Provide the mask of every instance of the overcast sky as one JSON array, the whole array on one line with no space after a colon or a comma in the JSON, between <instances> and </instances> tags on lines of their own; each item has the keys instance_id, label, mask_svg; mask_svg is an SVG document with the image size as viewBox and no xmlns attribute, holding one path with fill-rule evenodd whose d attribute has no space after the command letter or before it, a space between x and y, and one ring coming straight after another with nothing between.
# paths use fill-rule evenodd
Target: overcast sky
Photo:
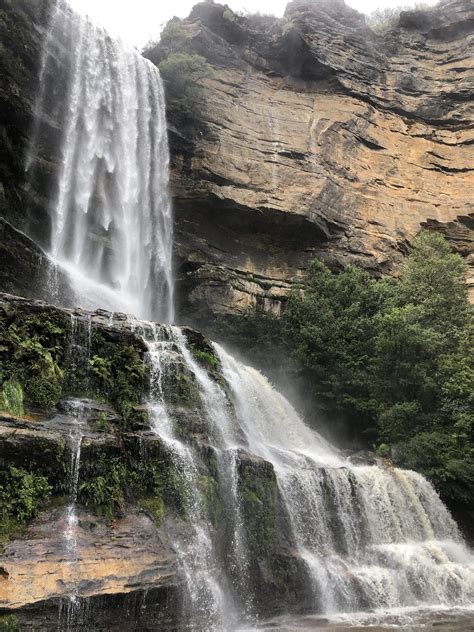
<instances>
[{"instance_id":1,"label":"overcast sky","mask_svg":"<svg viewBox=\"0 0 474 632\"><path fill-rule=\"evenodd\" d=\"M187 16L197 0L69 0L75 9L87 14L114 34L131 44L141 47L149 40L156 40L163 25L174 16L182 18ZM282 16L288 0L228 0L227 4L235 11L270 13L278 16ZM346 4L364 13L370 13L377 8L392 7L414 4L416 0L346 0ZM435 4L435 0L431 0L431 4Z\"/></svg>"}]
</instances>

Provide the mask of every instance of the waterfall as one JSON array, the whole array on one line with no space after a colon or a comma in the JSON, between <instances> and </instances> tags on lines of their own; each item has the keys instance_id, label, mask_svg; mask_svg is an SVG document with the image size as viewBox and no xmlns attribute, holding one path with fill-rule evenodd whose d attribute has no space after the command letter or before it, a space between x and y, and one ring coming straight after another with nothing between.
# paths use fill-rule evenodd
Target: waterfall
<instances>
[{"instance_id":1,"label":"waterfall","mask_svg":"<svg viewBox=\"0 0 474 632\"><path fill-rule=\"evenodd\" d=\"M103 307L165 322L173 321L172 232L172 211L168 185L169 158L163 86L157 68L137 53L111 38L87 19L71 11L66 3L59 1L53 11L48 32L44 41L35 124L26 166L33 173L38 159L42 126L52 125L51 120L62 130L59 142L60 164L57 175L56 189L50 209L51 223L50 257L54 265L68 274L76 302L86 309ZM62 80L65 95L60 107L51 104L50 88ZM54 268L50 280L50 292L56 297Z\"/></svg>"},{"instance_id":2,"label":"waterfall","mask_svg":"<svg viewBox=\"0 0 474 632\"><path fill-rule=\"evenodd\" d=\"M199 487L199 457L196 451L178 436L169 413L163 383L167 373L177 361L177 357L185 344L181 332L175 327L161 327L149 322L143 328L143 323L135 322L131 328L142 335L148 348L148 361L150 365L150 404L152 428L165 444L180 478L186 496L185 509L190 531L181 538L174 538L174 546L179 560L186 589L186 602L183 609L188 618L205 630L231 630L230 621L236 618L234 605L228 592L224 590L223 572L219 565L214 548L207 518L203 510Z\"/></svg>"},{"instance_id":3,"label":"waterfall","mask_svg":"<svg viewBox=\"0 0 474 632\"><path fill-rule=\"evenodd\" d=\"M313 611L329 615L352 612L382 612L415 608L469 606L473 597L474 561L449 513L428 481L417 473L386 466L354 465L318 434L306 426L290 403L257 371L240 363L216 343L214 348L224 380L220 381L195 358L183 329L135 323L134 328L146 341L151 372L150 404L152 412L152 427L166 445L184 481L187 494L187 514L191 524L187 534L174 539L189 602L185 609L194 629L235 630L238 621L256 621L255 602L258 598L259 586L251 576L251 555L247 540L248 526L241 506L242 486L239 464L244 454L270 463L275 474L281 503L288 520L291 539L309 580ZM168 374L179 371L197 387L200 399L195 408L199 418L198 438L185 434L168 399ZM198 482L203 469L202 445L211 445L221 497L226 507L226 517L219 527L221 534L213 530L200 498L202 494ZM222 532L226 534L224 546L217 543Z\"/></svg>"},{"instance_id":4,"label":"waterfall","mask_svg":"<svg viewBox=\"0 0 474 632\"><path fill-rule=\"evenodd\" d=\"M315 607L319 612L328 613L407 607L470 605L473 599L474 558L461 539L456 524L428 481L419 474L390 467L356 466L340 456L325 440L305 425L291 405L257 371L238 362L215 344L225 378L230 386L238 420L250 451L270 462L274 468L280 493L289 516L296 545L311 578Z\"/></svg>"},{"instance_id":5,"label":"waterfall","mask_svg":"<svg viewBox=\"0 0 474 632\"><path fill-rule=\"evenodd\" d=\"M44 45L35 123L26 167L32 175L41 157L42 127L58 131L60 160L51 207L50 291L56 295L55 271L61 269L68 274L76 301L87 309L104 308L148 320L129 319L129 326L145 343L150 371L148 402L151 428L171 459L183 497L184 520L174 516L166 526L179 563L184 590L183 609L188 629L224 631L259 619L258 604L267 596L259 584L271 573L255 559L245 502L264 503L253 490L243 489L244 464L262 468L274 486L278 518L285 526L285 545L295 563L291 568L307 579L310 610L326 614L440 606L466 606L473 602L473 559L449 513L428 481L418 474L386 466L355 466L302 420L289 402L258 371L242 364L216 344L213 349L217 366L213 372L196 357L183 329L150 321L173 323L172 212L168 188L168 152L163 87L156 67L112 38L60 1L55 6ZM75 525L83 414L80 405L70 413L71 484L65 531L69 558L76 563ZM186 412L186 426L170 400L169 381L177 371L197 396ZM81 347L74 339L77 322L72 320L71 372L73 380L75 363L90 360L91 320L86 323L86 343ZM215 524L203 499L202 483L211 478L222 509L219 524ZM66 99L52 110L50 89L58 75ZM74 624L74 594L67 609L68 627Z\"/></svg>"}]
</instances>

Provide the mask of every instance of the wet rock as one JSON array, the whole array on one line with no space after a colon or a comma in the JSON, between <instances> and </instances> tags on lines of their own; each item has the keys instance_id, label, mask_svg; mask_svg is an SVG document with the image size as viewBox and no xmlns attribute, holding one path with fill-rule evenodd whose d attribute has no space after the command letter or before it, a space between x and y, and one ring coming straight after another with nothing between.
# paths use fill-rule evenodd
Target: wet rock
<instances>
[{"instance_id":1,"label":"wet rock","mask_svg":"<svg viewBox=\"0 0 474 632\"><path fill-rule=\"evenodd\" d=\"M76 545L73 550L65 535L67 531L66 516L64 508L42 513L21 540L14 540L6 548L0 563L4 571L0 576L0 614L15 614L23 629L55 629L65 623L67 613L73 625L80 627L91 624L96 630L114 629L129 630L138 629L166 629L177 623L179 583L177 577L175 555L164 535L144 513L132 512L108 525L103 518L80 511L73 535ZM78 572L81 580L78 584Z\"/></svg>"}]
</instances>

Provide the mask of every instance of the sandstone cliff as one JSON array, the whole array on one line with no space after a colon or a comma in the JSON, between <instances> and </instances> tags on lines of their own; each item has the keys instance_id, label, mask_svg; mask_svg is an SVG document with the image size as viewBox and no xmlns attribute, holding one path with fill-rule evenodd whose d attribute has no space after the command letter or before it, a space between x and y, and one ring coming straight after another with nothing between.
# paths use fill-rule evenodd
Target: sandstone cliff
<instances>
[{"instance_id":1,"label":"sandstone cliff","mask_svg":"<svg viewBox=\"0 0 474 632\"><path fill-rule=\"evenodd\" d=\"M277 310L292 283L302 277L310 257L319 256L336 269L351 263L379 273L395 272L414 235L424 226L446 233L455 248L473 260L474 139L473 135L474 39L474 8L468 0L444 0L435 10L402 12L399 25L382 35L367 28L364 17L341 2L299 1L289 3L284 18L268 26L234 14L220 5L200 3L182 23L188 37L187 48L206 57L215 72L205 83L205 132L190 140L173 134L173 187L176 217L176 239L183 312L193 318L243 310L256 302ZM160 47L147 53L151 59L160 60Z\"/></svg>"}]
</instances>

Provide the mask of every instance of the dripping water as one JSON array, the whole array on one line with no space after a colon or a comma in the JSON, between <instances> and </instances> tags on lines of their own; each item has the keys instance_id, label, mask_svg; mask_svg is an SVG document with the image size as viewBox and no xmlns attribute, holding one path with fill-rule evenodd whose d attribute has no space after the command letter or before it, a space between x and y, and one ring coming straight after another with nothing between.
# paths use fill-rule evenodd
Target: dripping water
<instances>
[{"instance_id":1,"label":"dripping water","mask_svg":"<svg viewBox=\"0 0 474 632\"><path fill-rule=\"evenodd\" d=\"M69 482L69 502L66 508L64 538L67 557L67 563L75 567L79 564L79 558L77 536L78 523L77 508L82 441L87 428L87 418L84 401L72 399L62 403L65 411L67 430L67 442L70 453ZM71 332L69 350L69 372L72 388L77 388L80 379L79 375L85 372L87 377L91 346L91 315L87 313L82 320L77 315L71 314ZM75 629L78 620L83 617L83 609L88 604L82 603L75 586L64 602L61 599L58 621L61 629L70 630Z\"/></svg>"}]
</instances>

